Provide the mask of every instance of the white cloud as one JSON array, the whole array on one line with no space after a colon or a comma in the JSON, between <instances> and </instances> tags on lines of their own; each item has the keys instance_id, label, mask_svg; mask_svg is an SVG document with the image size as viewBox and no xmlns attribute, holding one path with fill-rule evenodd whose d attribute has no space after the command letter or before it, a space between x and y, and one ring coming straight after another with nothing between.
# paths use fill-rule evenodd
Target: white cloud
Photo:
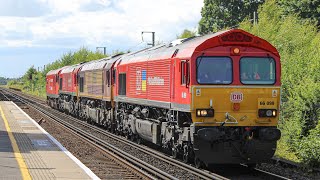
<instances>
[{"instance_id":1,"label":"white cloud","mask_svg":"<svg viewBox=\"0 0 320 180\"><path fill-rule=\"evenodd\" d=\"M156 40L165 41L171 40L185 28L194 29L200 19L200 13L203 2L202 0L163 0L161 1L153 0L65 0L35 0L50 10L46 15L34 17L0 17L0 35L5 35L2 37L10 37L9 33L19 33L26 38L16 39L8 39L0 40L0 46L47 46L47 47L59 45L64 46L72 46L76 48L83 45L88 46L105 45L114 49L120 48L126 49L141 42L141 31L156 31ZM99 6L96 12L92 10Z\"/></svg>"}]
</instances>

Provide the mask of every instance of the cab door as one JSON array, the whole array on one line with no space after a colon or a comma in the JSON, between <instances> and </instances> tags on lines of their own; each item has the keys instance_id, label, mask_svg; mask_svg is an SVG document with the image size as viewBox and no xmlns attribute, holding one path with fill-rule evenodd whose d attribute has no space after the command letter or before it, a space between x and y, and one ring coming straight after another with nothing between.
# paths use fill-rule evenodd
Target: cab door
<instances>
[{"instance_id":1,"label":"cab door","mask_svg":"<svg viewBox=\"0 0 320 180\"><path fill-rule=\"evenodd\" d=\"M173 100L175 103L181 105L190 103L189 102L189 98L191 97L189 91L190 75L190 71L189 60L185 59L176 59L174 65L175 63L174 72L173 70L174 76L173 82L174 84L174 90L173 94L174 94Z\"/></svg>"}]
</instances>

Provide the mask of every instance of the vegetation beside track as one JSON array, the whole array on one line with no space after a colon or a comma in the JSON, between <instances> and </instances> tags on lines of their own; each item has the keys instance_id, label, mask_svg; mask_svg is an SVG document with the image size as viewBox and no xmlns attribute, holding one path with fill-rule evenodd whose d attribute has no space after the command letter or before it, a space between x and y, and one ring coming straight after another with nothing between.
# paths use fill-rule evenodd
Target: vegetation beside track
<instances>
[{"instance_id":1,"label":"vegetation beside track","mask_svg":"<svg viewBox=\"0 0 320 180\"><path fill-rule=\"evenodd\" d=\"M64 66L76 64L83 62L87 62L93 60L100 59L106 57L106 56L99 52L94 52L85 48L80 48L80 49L74 52L69 52L65 54L63 54L61 58L57 60L50 64L46 65L45 69L42 71L38 71L34 66L30 67L24 75L20 78L16 80L9 81L8 83L8 87L10 88L19 89L23 92L33 95L38 96L42 98L46 98L46 88L45 90L46 84L46 74L51 70L57 69Z\"/></svg>"},{"instance_id":2,"label":"vegetation beside track","mask_svg":"<svg viewBox=\"0 0 320 180\"><path fill-rule=\"evenodd\" d=\"M277 48L280 53L282 65L282 103L281 118L279 123L279 127L282 133L282 137L278 144L276 155L288 159L304 163L311 166L320 166L320 126L319 122L320 116L320 63L319 59L320 55L320 35L316 25L305 19L301 19L296 15L286 15L286 11L274 1L268 1L259 9L259 23L253 25L248 19L241 23L241 28L267 40Z\"/></svg>"}]
</instances>

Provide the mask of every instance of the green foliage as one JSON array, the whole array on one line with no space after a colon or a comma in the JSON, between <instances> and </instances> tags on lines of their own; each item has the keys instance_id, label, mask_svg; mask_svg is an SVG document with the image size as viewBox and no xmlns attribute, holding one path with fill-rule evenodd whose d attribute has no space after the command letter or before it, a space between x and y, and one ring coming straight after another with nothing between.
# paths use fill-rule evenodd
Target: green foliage
<instances>
[{"instance_id":1,"label":"green foliage","mask_svg":"<svg viewBox=\"0 0 320 180\"><path fill-rule=\"evenodd\" d=\"M33 80L36 76L35 76L37 72L37 70L33 67L35 66L33 66L29 68L23 77L23 78L25 81L29 81Z\"/></svg>"},{"instance_id":2,"label":"green foliage","mask_svg":"<svg viewBox=\"0 0 320 180\"><path fill-rule=\"evenodd\" d=\"M288 149L286 153L293 153L300 160L312 166L320 166L320 130L319 126L320 112L319 108L320 102L320 75L319 71L320 67L320 63L319 59L320 55L320 33L317 32L317 28L311 22L299 19L297 15L286 15L285 10L274 1L272 0L266 2L259 11L260 16L258 25L254 25L249 21L245 21L241 23L240 27L267 40L277 48L281 56L282 68L282 104L282 108L279 126L282 132L282 136L281 143L286 145Z\"/></svg>"},{"instance_id":3,"label":"green foliage","mask_svg":"<svg viewBox=\"0 0 320 180\"><path fill-rule=\"evenodd\" d=\"M189 29L185 29L180 35L177 35L177 39L189 38L192 37L196 36L196 32L188 30Z\"/></svg>"},{"instance_id":4,"label":"green foliage","mask_svg":"<svg viewBox=\"0 0 320 180\"><path fill-rule=\"evenodd\" d=\"M33 67L35 66L30 67L25 74L20 80L14 80L9 82L7 86L19 89L20 89L25 92L45 98L46 96L46 74L51 70L57 69L68 65L78 64L82 62L88 62L88 61L100 59L105 57L106 56L98 52L93 52L85 48L80 48L78 51L65 53L62 57L54 62L47 65L44 71L38 71Z\"/></svg>"},{"instance_id":5,"label":"green foliage","mask_svg":"<svg viewBox=\"0 0 320 180\"><path fill-rule=\"evenodd\" d=\"M99 52L93 52L85 48L80 48L78 51L74 52L70 52L63 54L61 58L50 64L46 65L46 67L44 73L45 74L51 70L57 69L61 67L69 65L78 64L82 62L87 62L93 60L100 59L105 57L106 56Z\"/></svg>"},{"instance_id":6,"label":"green foliage","mask_svg":"<svg viewBox=\"0 0 320 180\"><path fill-rule=\"evenodd\" d=\"M301 18L308 19L312 20L316 22L319 27L320 23L320 18L319 20L320 14L320 0L281 0L277 2L284 10L286 14L298 14Z\"/></svg>"},{"instance_id":7,"label":"green foliage","mask_svg":"<svg viewBox=\"0 0 320 180\"><path fill-rule=\"evenodd\" d=\"M315 167L319 167L320 157L320 133L319 135L320 129L320 124L318 124L318 126L310 131L310 135L302 138L300 143L299 144L299 151L300 149L299 155L304 162L309 165Z\"/></svg>"},{"instance_id":8,"label":"green foliage","mask_svg":"<svg viewBox=\"0 0 320 180\"><path fill-rule=\"evenodd\" d=\"M7 85L7 82L11 80L12 79L8 78L0 77L0 85Z\"/></svg>"},{"instance_id":9,"label":"green foliage","mask_svg":"<svg viewBox=\"0 0 320 180\"><path fill-rule=\"evenodd\" d=\"M265 0L240 0L242 1L236 0L204 0L204 6L201 11L202 18L199 23L199 34L206 34L209 32L220 30L227 27L234 27L238 25L244 18L248 17L253 19L253 13L257 11L259 5L261 5Z\"/></svg>"}]
</instances>

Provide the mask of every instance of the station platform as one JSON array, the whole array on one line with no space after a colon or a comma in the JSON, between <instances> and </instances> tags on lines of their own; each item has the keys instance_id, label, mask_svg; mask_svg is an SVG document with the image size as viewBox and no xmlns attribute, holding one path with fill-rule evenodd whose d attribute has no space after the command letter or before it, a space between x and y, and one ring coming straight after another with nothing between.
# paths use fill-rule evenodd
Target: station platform
<instances>
[{"instance_id":1,"label":"station platform","mask_svg":"<svg viewBox=\"0 0 320 180\"><path fill-rule=\"evenodd\" d=\"M10 101L0 101L0 179L79 179L99 179L94 173L83 164L67 150L55 139L49 134L36 122L20 109L17 105Z\"/></svg>"}]
</instances>

